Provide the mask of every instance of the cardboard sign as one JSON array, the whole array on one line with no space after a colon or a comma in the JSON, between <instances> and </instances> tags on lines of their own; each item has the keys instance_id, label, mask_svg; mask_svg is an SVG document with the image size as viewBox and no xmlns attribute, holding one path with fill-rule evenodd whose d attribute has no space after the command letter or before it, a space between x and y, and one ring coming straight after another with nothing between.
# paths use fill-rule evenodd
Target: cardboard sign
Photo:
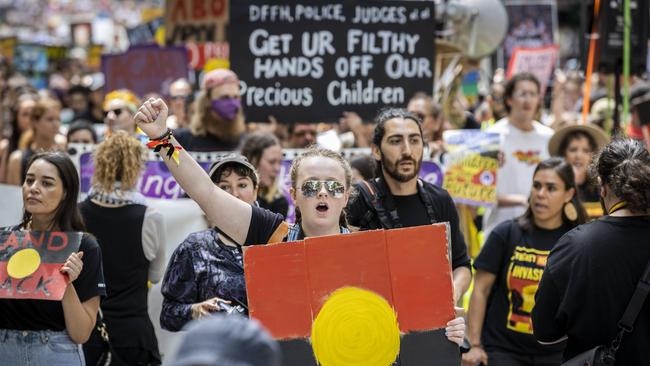
<instances>
[{"instance_id":1,"label":"cardboard sign","mask_svg":"<svg viewBox=\"0 0 650 366\"><path fill-rule=\"evenodd\" d=\"M166 45L183 45L188 41L200 43L209 42L222 42L226 40L226 25L228 21L228 6L229 0L165 0L165 21Z\"/></svg>"},{"instance_id":2,"label":"cardboard sign","mask_svg":"<svg viewBox=\"0 0 650 366\"><path fill-rule=\"evenodd\" d=\"M445 339L444 330L447 322L454 318L451 271L446 223L393 230L380 230L322 237L308 238L302 241L273 245L246 247L244 251L244 267L250 316L260 321L275 338L282 341L286 365L347 364L394 364L399 353L398 365L417 365L424 361L438 365L456 365L459 361L458 347ZM424 343L413 342L413 338L424 335L430 335L430 340ZM347 359L348 363L337 362L341 355Z\"/></svg>"},{"instance_id":3,"label":"cardboard sign","mask_svg":"<svg viewBox=\"0 0 650 366\"><path fill-rule=\"evenodd\" d=\"M508 66L507 79L518 73L525 72L529 72L536 76L540 83L541 95L545 94L546 88L550 80L559 55L559 45L553 45L541 48L515 48L515 49Z\"/></svg>"},{"instance_id":4,"label":"cardboard sign","mask_svg":"<svg viewBox=\"0 0 650 366\"><path fill-rule=\"evenodd\" d=\"M185 46L188 52L189 65L192 70L202 70L208 61L213 60L222 60L227 63L229 59L229 44L226 42L208 42L202 43L188 42Z\"/></svg>"},{"instance_id":5,"label":"cardboard sign","mask_svg":"<svg viewBox=\"0 0 650 366\"><path fill-rule=\"evenodd\" d=\"M4 231L0 234L0 298L22 299L61 300L67 286L67 277L59 271L71 253L78 252L82 236L81 232L44 232Z\"/></svg>"},{"instance_id":6,"label":"cardboard sign","mask_svg":"<svg viewBox=\"0 0 650 366\"><path fill-rule=\"evenodd\" d=\"M241 0L231 2L230 44L238 46L231 49L231 66L241 79L243 104L248 120L263 121L273 114L280 122L314 122L337 121L344 111L355 111L365 120L371 120L382 106L404 106L416 91L431 91L433 87L434 33L435 26L433 2L375 1L371 0L357 1L348 0L328 5L316 0L291 1L280 4L274 1Z\"/></svg>"},{"instance_id":7,"label":"cardboard sign","mask_svg":"<svg viewBox=\"0 0 650 366\"><path fill-rule=\"evenodd\" d=\"M122 88L127 88L141 96L153 92L165 95L169 84L176 79L188 76L187 51L181 47L160 47L154 45L146 46L131 47L127 52L120 54L102 55L102 69L106 78L104 89L107 92Z\"/></svg>"},{"instance_id":8,"label":"cardboard sign","mask_svg":"<svg viewBox=\"0 0 650 366\"><path fill-rule=\"evenodd\" d=\"M498 67L507 68L514 52L515 48L540 48L559 43L559 37L557 13L556 0L506 0L505 3L509 21L507 33L502 45L502 50L501 55L498 60Z\"/></svg>"},{"instance_id":9,"label":"cardboard sign","mask_svg":"<svg viewBox=\"0 0 650 366\"><path fill-rule=\"evenodd\" d=\"M496 175L498 167L497 154L499 150L499 133L489 133L478 130L451 130L443 132L443 137L448 149L445 160L446 165L444 182L443 186L456 202L477 206L490 206L496 204Z\"/></svg>"}]
</instances>

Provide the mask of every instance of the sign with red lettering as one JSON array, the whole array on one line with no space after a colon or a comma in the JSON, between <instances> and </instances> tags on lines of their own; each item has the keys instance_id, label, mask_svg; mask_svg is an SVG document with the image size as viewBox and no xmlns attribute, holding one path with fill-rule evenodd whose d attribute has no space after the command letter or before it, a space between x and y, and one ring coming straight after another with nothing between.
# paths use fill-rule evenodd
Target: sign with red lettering
<instances>
[{"instance_id":1,"label":"sign with red lettering","mask_svg":"<svg viewBox=\"0 0 650 366\"><path fill-rule=\"evenodd\" d=\"M214 59L229 60L229 44L226 42L211 42L201 43L189 42L185 45L187 49L190 68L194 70L202 70L207 61Z\"/></svg>"},{"instance_id":2,"label":"sign with red lettering","mask_svg":"<svg viewBox=\"0 0 650 366\"><path fill-rule=\"evenodd\" d=\"M226 40L226 26L228 19L228 12L229 0L165 0L165 21L166 45L182 45L189 41L200 43L207 42L222 42Z\"/></svg>"},{"instance_id":3,"label":"sign with red lettering","mask_svg":"<svg viewBox=\"0 0 650 366\"><path fill-rule=\"evenodd\" d=\"M559 45L551 45L546 47L536 48L515 48L509 62L507 74L507 79L518 73L526 72L531 73L536 76L540 83L541 94L544 95L548 84L551 78L552 73L559 55Z\"/></svg>"},{"instance_id":4,"label":"sign with red lettering","mask_svg":"<svg viewBox=\"0 0 650 366\"><path fill-rule=\"evenodd\" d=\"M159 47L155 45L131 47L127 52L120 54L103 55L101 66L106 78L106 84L104 88L106 92L122 88L126 88L141 96L154 91L165 96L169 83L179 78L188 76L187 50L182 47Z\"/></svg>"},{"instance_id":5,"label":"sign with red lettering","mask_svg":"<svg viewBox=\"0 0 650 366\"><path fill-rule=\"evenodd\" d=\"M15 231L2 231L0 235L0 298L23 299L36 299L60 301L63 297L67 285L68 277L59 270L72 252L78 252L82 236L82 232L37 232Z\"/></svg>"}]
</instances>

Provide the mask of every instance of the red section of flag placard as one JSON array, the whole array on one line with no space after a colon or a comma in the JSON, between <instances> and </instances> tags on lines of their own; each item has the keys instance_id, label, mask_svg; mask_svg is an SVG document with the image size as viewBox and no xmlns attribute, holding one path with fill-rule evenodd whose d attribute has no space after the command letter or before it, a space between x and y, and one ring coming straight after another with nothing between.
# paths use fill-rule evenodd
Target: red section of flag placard
<instances>
[{"instance_id":1,"label":"red section of flag placard","mask_svg":"<svg viewBox=\"0 0 650 366\"><path fill-rule=\"evenodd\" d=\"M386 237L394 301L394 306L397 312L399 325L402 332L430 330L445 327L447 322L454 317L453 294L450 263L448 255L446 224L436 224L424 226L390 230L386 231Z\"/></svg>"}]
</instances>

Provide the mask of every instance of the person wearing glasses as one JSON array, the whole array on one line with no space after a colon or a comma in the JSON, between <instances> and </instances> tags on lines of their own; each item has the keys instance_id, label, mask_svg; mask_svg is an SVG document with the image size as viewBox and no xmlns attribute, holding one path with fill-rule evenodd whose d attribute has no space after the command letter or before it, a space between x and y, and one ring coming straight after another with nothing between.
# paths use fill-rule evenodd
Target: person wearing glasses
<instances>
[{"instance_id":1,"label":"person wearing glasses","mask_svg":"<svg viewBox=\"0 0 650 366\"><path fill-rule=\"evenodd\" d=\"M521 216L525 211L528 205L528 195L532 182L533 173L538 163L550 157L548 150L548 143L554 131L535 120L540 104L540 84L537 78L529 73L521 73L513 76L506 84L504 94L505 105L508 115L498 121L492 126L486 129L487 132L493 132L501 134L501 152L503 161L497 173L497 206L486 211L484 218L484 231L486 238L493 228L500 223Z\"/></svg>"},{"instance_id":2,"label":"person wearing glasses","mask_svg":"<svg viewBox=\"0 0 650 366\"><path fill-rule=\"evenodd\" d=\"M119 89L106 94L103 105L104 113L105 134L109 135L118 131L124 131L133 136L136 134L136 126L133 117L140 103L139 99L134 93L127 89Z\"/></svg>"},{"instance_id":3,"label":"person wearing glasses","mask_svg":"<svg viewBox=\"0 0 650 366\"><path fill-rule=\"evenodd\" d=\"M192 199L197 202L206 214L210 222L234 243L241 245L250 245L300 240L307 237L344 234L349 232L343 210L349 200L352 171L348 163L340 154L333 151L316 147L309 148L294 160L290 171L291 181L290 193L296 207L296 223L292 225L287 224L281 215L260 208L238 199L214 184L208 175L191 157L169 133L166 127L167 107L161 99L149 99L143 104L135 115L135 119L140 127L152 140L171 144L173 151L179 152L169 157L165 150L161 155L176 180ZM448 323L447 331L448 339L460 345L463 339L465 326L463 318L457 318Z\"/></svg>"}]
</instances>

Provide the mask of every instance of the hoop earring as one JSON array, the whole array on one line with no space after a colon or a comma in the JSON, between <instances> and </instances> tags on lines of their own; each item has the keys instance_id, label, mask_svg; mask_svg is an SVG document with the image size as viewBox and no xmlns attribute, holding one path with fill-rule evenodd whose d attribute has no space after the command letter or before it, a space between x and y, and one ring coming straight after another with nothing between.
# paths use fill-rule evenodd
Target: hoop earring
<instances>
[{"instance_id":1,"label":"hoop earring","mask_svg":"<svg viewBox=\"0 0 650 366\"><path fill-rule=\"evenodd\" d=\"M576 221L578 217L578 214L575 205L570 201L564 204L563 211L566 217L571 221Z\"/></svg>"}]
</instances>

